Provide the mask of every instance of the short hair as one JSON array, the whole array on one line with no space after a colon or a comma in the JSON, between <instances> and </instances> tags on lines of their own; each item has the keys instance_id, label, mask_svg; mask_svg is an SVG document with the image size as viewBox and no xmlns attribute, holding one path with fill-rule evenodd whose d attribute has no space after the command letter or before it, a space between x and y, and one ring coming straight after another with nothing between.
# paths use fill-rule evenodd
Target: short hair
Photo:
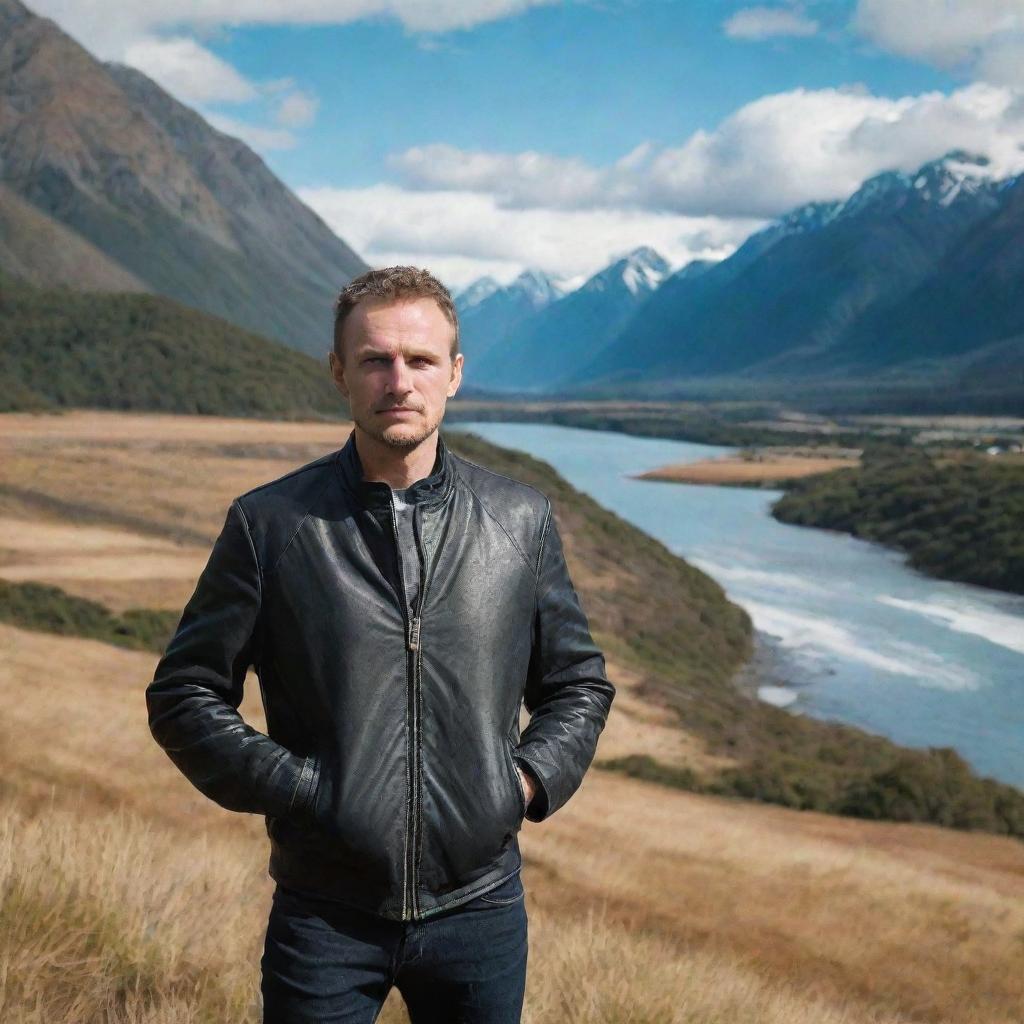
<instances>
[{"instance_id":1,"label":"short hair","mask_svg":"<svg viewBox=\"0 0 1024 1024\"><path fill-rule=\"evenodd\" d=\"M412 266L393 266L371 270L353 279L340 293L335 302L334 317L333 348L338 358L343 360L341 339L344 323L354 307L362 300L369 299L399 300L409 298L433 298L454 329L450 352L452 362L458 353L460 337L458 314L450 292L438 279L425 269Z\"/></svg>"}]
</instances>

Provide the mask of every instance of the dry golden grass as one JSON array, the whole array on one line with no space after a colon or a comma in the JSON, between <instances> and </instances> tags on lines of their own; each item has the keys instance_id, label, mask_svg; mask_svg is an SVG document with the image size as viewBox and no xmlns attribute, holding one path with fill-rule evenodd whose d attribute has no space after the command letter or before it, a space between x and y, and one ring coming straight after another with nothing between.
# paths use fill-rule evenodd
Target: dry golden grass
<instances>
[{"instance_id":1,"label":"dry golden grass","mask_svg":"<svg viewBox=\"0 0 1024 1024\"><path fill-rule=\"evenodd\" d=\"M1024 844L1001 837L922 826L866 822L673 791L595 768L572 800L546 823L526 823L521 834L531 942L525 1023L702 1024L1013 1024L1024 1019ZM267 840L261 817L225 812L195 791L150 738L143 693L156 661L154 655L0 626L0 1022L49 1024L258 1022L259 961L273 883L266 874ZM121 499L157 524L148 534L123 526L76 525L57 515L4 511L5 562L57 578L72 557L93 558L105 592L125 599L139 583L125 567L140 555L160 559L165 607L180 607L208 553L200 542L167 546L173 504L187 506L205 534L216 533L230 497L300 460L244 458L219 451L210 434L168 417L175 444L208 443L194 455L203 490L183 490L184 448L142 450L139 436L154 430L151 417L122 417L111 435L78 436L75 459L47 447L36 452L35 494L103 506L108 471L129 488ZM683 760L701 756L699 746L638 696L626 666L609 666L621 694L599 743L598 758L643 749ZM241 712L256 728L266 729L255 678L251 676ZM399 995L392 991L380 1021L391 1024L408 1019ZM1 441L30 480L26 449L7 435ZM84 572L79 581L90 597L97 593ZM119 447L134 469L121 473ZM54 429L40 417L40 437Z\"/></svg>"},{"instance_id":2,"label":"dry golden grass","mask_svg":"<svg viewBox=\"0 0 1024 1024\"><path fill-rule=\"evenodd\" d=\"M828 472L840 468L859 465L859 459L839 457L767 457L761 460L748 460L735 455L661 467L633 475L639 479L650 479L681 483L723 485L760 483L765 484Z\"/></svg>"},{"instance_id":3,"label":"dry golden grass","mask_svg":"<svg viewBox=\"0 0 1024 1024\"><path fill-rule=\"evenodd\" d=\"M258 845L239 831L190 834L128 812L43 808L44 814L30 819L10 799L0 801L0 1016L13 1024L77 1024L94 1021L157 1024L214 1024L259 1021L259 961L270 898ZM769 1024L852 1024L864 1021L895 1022L907 1019L885 1013L870 1016L834 1008L825 1000L774 981L756 968L701 947L635 928L626 932L603 900L585 897L573 913L550 909L526 870L531 959L524 1024L607 1022L705 1024L712 1021ZM391 991L380 1019L385 1024L409 1020L398 990Z\"/></svg>"},{"instance_id":4,"label":"dry golden grass","mask_svg":"<svg viewBox=\"0 0 1024 1024\"><path fill-rule=\"evenodd\" d=\"M148 414L123 414L99 411L77 411L62 415L0 414L0 575L8 579L28 579L55 584L75 594L103 602L117 612L132 606L180 609L187 600L234 496L342 446L352 424L299 423Z\"/></svg>"}]
</instances>

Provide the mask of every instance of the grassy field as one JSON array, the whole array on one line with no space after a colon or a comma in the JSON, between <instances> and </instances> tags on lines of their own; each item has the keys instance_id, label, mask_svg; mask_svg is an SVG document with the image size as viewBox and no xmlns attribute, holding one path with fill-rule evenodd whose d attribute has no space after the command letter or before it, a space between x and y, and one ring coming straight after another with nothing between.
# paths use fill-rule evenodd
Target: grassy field
<instances>
[{"instance_id":1,"label":"grassy field","mask_svg":"<svg viewBox=\"0 0 1024 1024\"><path fill-rule=\"evenodd\" d=\"M633 475L638 479L649 479L680 483L737 486L778 487L783 482L859 464L858 456L840 448L831 453L823 446L801 450L779 447L743 450L736 454L659 467Z\"/></svg>"},{"instance_id":2,"label":"grassy field","mask_svg":"<svg viewBox=\"0 0 1024 1024\"><path fill-rule=\"evenodd\" d=\"M525 1024L662 1024L1010 1024L1021 1019L1024 991L1024 844L1010 837L847 818L671 789L595 766L574 798L548 822L525 824L521 836L531 941ZM262 818L223 811L191 788L148 734L144 696L157 656L91 638L55 635L0 622L0 1021L45 1024L257 1024L260 952L273 884L266 874L268 847ZM78 412L65 417L0 416L0 578L48 584L102 603L118 615L134 608L181 610L233 496L344 443L348 426ZM715 767L729 763L649 692L649 666L628 647L609 647L608 670L620 691L598 748L597 761L648 754L668 763ZM583 509L567 517L567 554L585 602L603 620L628 579L584 556L595 523ZM250 675L241 712L256 728L266 729L255 676ZM399 995L393 991L380 1020L386 1024L408 1020Z\"/></svg>"}]
</instances>

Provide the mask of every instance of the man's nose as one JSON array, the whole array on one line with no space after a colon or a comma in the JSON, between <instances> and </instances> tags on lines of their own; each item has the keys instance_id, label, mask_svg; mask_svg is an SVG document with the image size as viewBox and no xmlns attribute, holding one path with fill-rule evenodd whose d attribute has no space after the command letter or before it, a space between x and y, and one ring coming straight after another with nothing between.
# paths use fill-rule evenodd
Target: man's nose
<instances>
[{"instance_id":1,"label":"man's nose","mask_svg":"<svg viewBox=\"0 0 1024 1024\"><path fill-rule=\"evenodd\" d=\"M412 390L411 373L403 359L399 358L392 361L389 377L389 386L391 391L398 394L402 394L407 393Z\"/></svg>"}]
</instances>

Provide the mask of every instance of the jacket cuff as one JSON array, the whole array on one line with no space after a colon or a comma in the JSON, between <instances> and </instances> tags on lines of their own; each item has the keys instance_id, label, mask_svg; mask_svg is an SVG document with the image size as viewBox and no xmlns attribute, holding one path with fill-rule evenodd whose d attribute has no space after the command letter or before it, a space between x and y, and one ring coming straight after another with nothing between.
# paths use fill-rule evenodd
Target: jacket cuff
<instances>
[{"instance_id":1,"label":"jacket cuff","mask_svg":"<svg viewBox=\"0 0 1024 1024\"><path fill-rule=\"evenodd\" d=\"M304 817L312 813L319 774L319 762L315 756L306 756L302 761L292 795L289 807L289 813Z\"/></svg>"},{"instance_id":2,"label":"jacket cuff","mask_svg":"<svg viewBox=\"0 0 1024 1024\"><path fill-rule=\"evenodd\" d=\"M513 754L513 761L521 767L534 783L535 794L527 807L525 818L533 822L539 822L548 816L549 808L549 794L537 769L525 758L518 754Z\"/></svg>"},{"instance_id":3,"label":"jacket cuff","mask_svg":"<svg viewBox=\"0 0 1024 1024\"><path fill-rule=\"evenodd\" d=\"M273 775L265 783L268 787L263 796L264 813L273 817L282 818L302 815L310 800L312 785L315 775L315 759L286 751Z\"/></svg>"}]
</instances>

